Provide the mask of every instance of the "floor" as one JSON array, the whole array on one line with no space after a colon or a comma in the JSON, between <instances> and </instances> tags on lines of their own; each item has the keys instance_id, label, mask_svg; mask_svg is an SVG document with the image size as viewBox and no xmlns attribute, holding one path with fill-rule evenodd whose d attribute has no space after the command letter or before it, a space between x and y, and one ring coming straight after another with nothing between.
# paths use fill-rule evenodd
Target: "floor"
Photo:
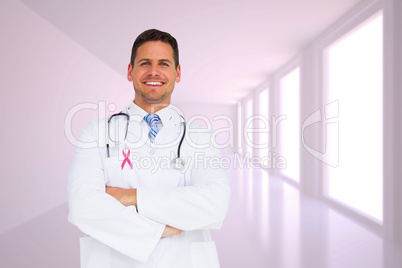
<instances>
[{"instance_id":1,"label":"floor","mask_svg":"<svg viewBox=\"0 0 402 268\"><path fill-rule=\"evenodd\" d=\"M218 248L222 268L370 268L393 268L402 267L402 247L389 243L357 223L351 220L319 201L299 194L299 191L275 177L269 177L265 171L257 170L251 171L246 170L229 170L232 187L232 195L229 213L221 230L212 232ZM51 268L55 267L62 268L79 267L79 238L81 234L75 227L67 222L68 204L64 204L0 236L0 268L11 268L34 267Z\"/></svg>"},{"instance_id":2,"label":"floor","mask_svg":"<svg viewBox=\"0 0 402 268\"><path fill-rule=\"evenodd\" d=\"M381 268L393 268L402 267L402 251L401 247L387 242L374 233L321 202L317 200L301 195L297 189L285 183L279 178L269 177L268 173L262 170L246 170L230 170L229 174L232 182L232 194L231 205L228 216L221 230L212 232L218 248L222 268L252 267L257 268L295 268L299 267L308 268Z\"/></svg>"}]
</instances>

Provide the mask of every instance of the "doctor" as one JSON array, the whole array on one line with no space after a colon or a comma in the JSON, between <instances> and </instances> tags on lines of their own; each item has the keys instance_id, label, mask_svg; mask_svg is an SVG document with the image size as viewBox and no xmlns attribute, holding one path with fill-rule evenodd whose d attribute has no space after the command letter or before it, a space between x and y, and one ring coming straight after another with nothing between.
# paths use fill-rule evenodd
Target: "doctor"
<instances>
[{"instance_id":1,"label":"doctor","mask_svg":"<svg viewBox=\"0 0 402 268\"><path fill-rule=\"evenodd\" d=\"M81 268L152 268L214 268L219 267L217 252L208 230L220 228L227 213L230 197L229 181L225 170L209 164L209 160L221 157L219 151L211 145L211 133L192 125L187 125L187 132L183 141L180 154L185 161L184 168L179 171L167 163L176 155L179 141L183 134L185 125L184 119L171 106L171 97L175 84L180 82L181 76L177 42L170 34L153 29L144 32L134 41L127 77L134 84L135 99L122 111L130 117L126 136L123 140L107 135L121 129L113 119L108 125L108 119L95 120L83 128L79 139L81 143L96 143L97 147L85 148L77 147L69 176L68 190L69 210L69 221L87 235L80 240ZM157 115L156 119L149 120L149 113L152 118Z\"/></svg>"}]
</instances>

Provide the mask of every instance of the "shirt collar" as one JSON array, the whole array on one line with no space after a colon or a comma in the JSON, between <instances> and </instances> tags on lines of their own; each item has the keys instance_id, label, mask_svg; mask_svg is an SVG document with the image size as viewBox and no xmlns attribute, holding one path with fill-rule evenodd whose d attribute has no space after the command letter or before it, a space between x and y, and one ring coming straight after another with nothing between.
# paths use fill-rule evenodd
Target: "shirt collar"
<instances>
[{"instance_id":1,"label":"shirt collar","mask_svg":"<svg viewBox=\"0 0 402 268\"><path fill-rule=\"evenodd\" d=\"M180 122L180 116L178 113L171 104L170 105L162 109L155 113L161 118L162 123L164 127L169 127L174 125L178 123L176 122Z\"/></svg>"},{"instance_id":2,"label":"shirt collar","mask_svg":"<svg viewBox=\"0 0 402 268\"><path fill-rule=\"evenodd\" d=\"M135 101L132 101L128 108L130 117L130 121L132 120L139 123L142 121L147 114L148 113L133 102Z\"/></svg>"},{"instance_id":3,"label":"shirt collar","mask_svg":"<svg viewBox=\"0 0 402 268\"><path fill-rule=\"evenodd\" d=\"M170 104L170 105L162 109L155 113L160 117L160 118L164 127L168 127L176 124L180 122L180 117L179 113L175 110L173 105ZM140 123L148 113L137 105L132 101L128 108L130 116L130 120L133 120Z\"/></svg>"}]
</instances>

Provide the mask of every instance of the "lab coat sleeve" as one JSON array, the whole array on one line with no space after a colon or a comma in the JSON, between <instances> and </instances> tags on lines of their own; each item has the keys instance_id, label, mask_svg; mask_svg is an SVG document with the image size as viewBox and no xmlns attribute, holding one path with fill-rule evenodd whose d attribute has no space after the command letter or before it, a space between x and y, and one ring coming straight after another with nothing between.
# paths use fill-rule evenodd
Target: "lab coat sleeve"
<instances>
[{"instance_id":1,"label":"lab coat sleeve","mask_svg":"<svg viewBox=\"0 0 402 268\"><path fill-rule=\"evenodd\" d=\"M227 213L230 200L230 188L229 181L226 170L221 165L216 163L221 159L220 153L218 149L211 146L209 148L200 150L193 154L192 162L193 167L190 180L192 181L192 185L185 187L169 187L163 186L143 187L137 188L137 205L139 214L156 221L161 222L182 230L215 229L220 228Z\"/></svg>"},{"instance_id":2,"label":"lab coat sleeve","mask_svg":"<svg viewBox=\"0 0 402 268\"><path fill-rule=\"evenodd\" d=\"M154 221L138 214L134 206L126 207L111 196L105 193L105 185L104 172L100 152L98 147L88 149L76 148L75 154L69 176L68 189L69 215L69 221L86 234L120 252L128 256L141 262L146 262L151 253L160 239L166 225ZM90 142L97 141L98 133L96 120L83 129L79 139L82 142Z\"/></svg>"}]
</instances>

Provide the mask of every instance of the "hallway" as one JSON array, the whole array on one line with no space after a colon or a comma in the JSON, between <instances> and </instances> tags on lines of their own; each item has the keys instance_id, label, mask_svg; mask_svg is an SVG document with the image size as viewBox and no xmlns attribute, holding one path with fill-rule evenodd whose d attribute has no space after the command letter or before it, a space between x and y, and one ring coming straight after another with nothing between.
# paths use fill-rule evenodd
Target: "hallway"
<instances>
[{"instance_id":1,"label":"hallway","mask_svg":"<svg viewBox=\"0 0 402 268\"><path fill-rule=\"evenodd\" d=\"M218 248L222 267L247 267L294 268L298 267L309 268L361 268L377 268L381 267L392 268L402 267L402 248L385 241L381 237L343 215L322 202L300 194L298 190L274 176L269 176L267 172L262 170L236 170L230 169L229 174L232 185L232 194L231 205L228 216L221 230L212 232Z\"/></svg>"}]
</instances>

